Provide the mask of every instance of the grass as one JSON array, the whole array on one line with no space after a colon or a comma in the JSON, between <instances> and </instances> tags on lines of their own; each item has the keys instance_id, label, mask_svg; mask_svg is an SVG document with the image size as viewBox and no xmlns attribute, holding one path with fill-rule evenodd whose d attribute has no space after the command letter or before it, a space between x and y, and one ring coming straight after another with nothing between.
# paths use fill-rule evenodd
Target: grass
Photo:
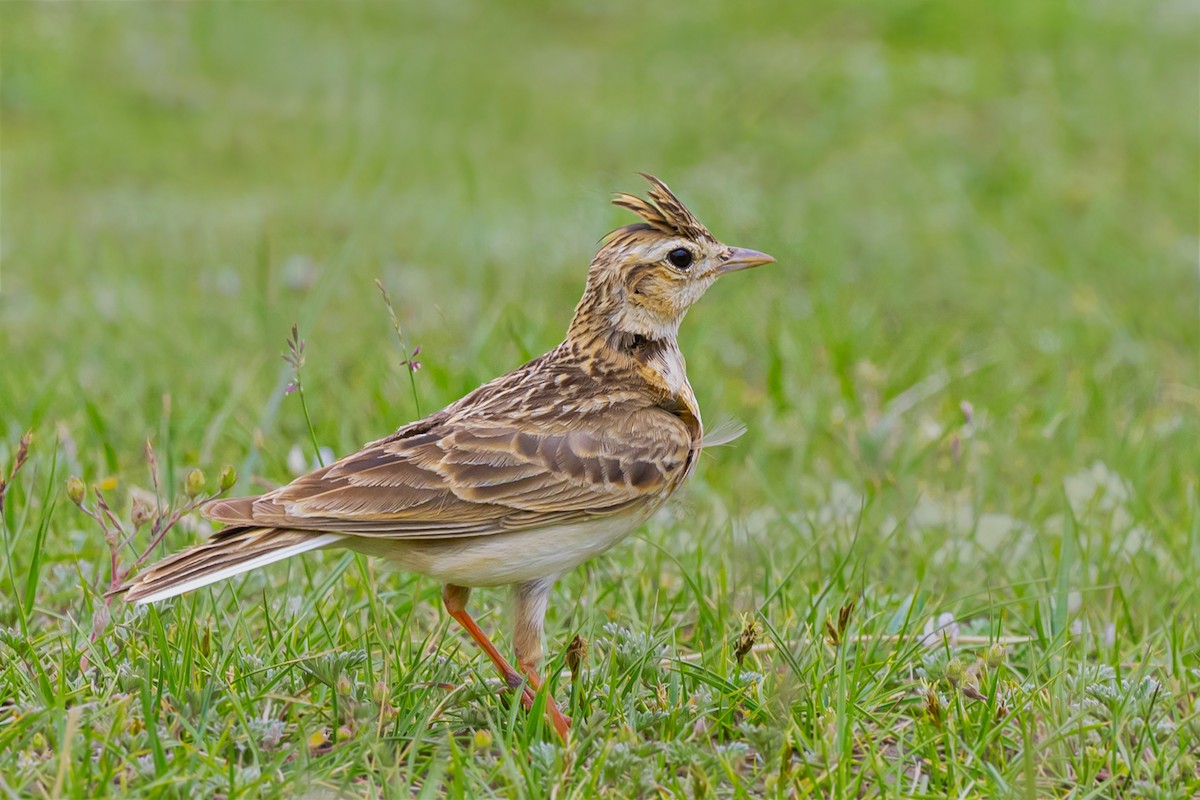
<instances>
[{"instance_id":1,"label":"grass","mask_svg":"<svg viewBox=\"0 0 1200 800\"><path fill-rule=\"evenodd\" d=\"M1196 13L1180 3L1017 3L693 4L680 14L656 5L449 4L417 11L381 4L4 4L0 7L2 159L0 466L7 481L23 434L33 431L27 460L6 488L0 570L0 792L13 796L1191 797L1200 792L1200 536L1195 45ZM724 240L776 254L780 264L723 281L687 319L682 335L693 384L710 420L736 414L750 433L706 456L684 499L625 543L560 581L547 624L552 673L575 635L590 643L584 669L550 682L577 724L570 747L496 688L487 661L444 618L433 582L338 552L311 555L149 610L104 604L113 562L103 529L70 502L68 476L102 491L131 544L117 547L119 567L132 566L160 516L191 502L185 484L207 497L223 464L237 467L239 494L288 480L320 448L343 454L545 350L561 338L597 237L626 220L607 193L640 188L636 169L660 174ZM281 355L294 322L306 341L303 410ZM472 607L505 644L504 594L478 591ZM154 554L202 539L208 529L186 515ZM146 440L157 454L158 498L147 469ZM395 327L373 281L392 295Z\"/></svg>"}]
</instances>

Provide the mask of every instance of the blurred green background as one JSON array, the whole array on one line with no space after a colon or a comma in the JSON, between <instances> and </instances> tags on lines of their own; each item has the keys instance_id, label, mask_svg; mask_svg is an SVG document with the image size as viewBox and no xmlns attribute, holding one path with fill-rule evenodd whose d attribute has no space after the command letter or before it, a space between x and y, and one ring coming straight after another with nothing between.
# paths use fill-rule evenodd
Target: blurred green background
<instances>
[{"instance_id":1,"label":"blurred green background","mask_svg":"<svg viewBox=\"0 0 1200 800\"><path fill-rule=\"evenodd\" d=\"M771 252L780 263L720 282L681 330L693 385L709 420L731 413L749 424L748 436L707 456L682 512L646 535L683 560L674 565L644 542L613 552L597 588L653 561L640 585L656 591L661 569L694 569L724 609L755 609L780 626L794 622L836 565L843 585L902 597L914 591L978 613L985 585L1008 605L982 624L1023 631L1036 624L1052 591L1083 592L1083 614L1118 627L1134 651L1170 621L1191 632L1187 658L1195 664L1198 542L1195 492L1200 438L1196 8L1184 2L1014 2L714 3L442 3L431 9L382 4L4 3L0 8L2 151L0 286L0 463L28 427L36 432L34 480L9 498L39 508L56 436L62 441L56 473L145 485L144 440L152 436L174 484L188 467L239 464L242 479L288 480L287 452L309 438L279 353L293 321L308 341L305 387L319 443L343 454L417 416L375 277L390 289L410 345L421 345L417 390L425 414L560 341L600 235L631 218L608 203L612 191L642 192L641 170L661 176L722 240ZM69 609L78 599L77 559L104 575L105 546L62 498L45 539L46 558L63 566L39 591L39 604ZM19 570L32 561L31 538L10 535L8 555ZM691 647L727 633L697 627ZM1063 529L1080 530L1064 556Z\"/></svg>"},{"instance_id":2,"label":"blurred green background","mask_svg":"<svg viewBox=\"0 0 1200 800\"><path fill-rule=\"evenodd\" d=\"M556 343L567 323L597 237L628 218L606 204L611 190L639 191L638 169L661 175L723 239L776 253L780 267L727 282L689 320L683 337L703 404L750 417L782 468L808 473L812 446L829 434L830 408L862 409L854 365L878 365L883 400L968 357L992 364L954 392L998 416L1002 448L1039 449L1054 470L1123 456L1138 427L1197 407L1163 395L1171 384L1196 385L1196 104L1190 15L1183 4L908 4L691 6L685 13L635 6L446 4L441 10L404 11L388 5L6 4L3 13L3 318L8 366L0 400L8 433L51 419L79 419L84 396L102 408L115 452L135 454L164 392L174 394L179 422L231 407L213 446L225 454L236 447L234 428L255 428L287 325L297 320L312 343L310 368L321 438L348 447L413 415L396 391L395 353L372 279L380 276L394 293L412 340L423 345L427 404L439 404ZM1184 463L1156 457L1147 474L1161 490ZM1064 411L1060 447L1044 447L1041 430ZM1006 458L1008 469L1030 472L1029 458ZM849 458L833 469L858 472L867 466Z\"/></svg>"}]
</instances>

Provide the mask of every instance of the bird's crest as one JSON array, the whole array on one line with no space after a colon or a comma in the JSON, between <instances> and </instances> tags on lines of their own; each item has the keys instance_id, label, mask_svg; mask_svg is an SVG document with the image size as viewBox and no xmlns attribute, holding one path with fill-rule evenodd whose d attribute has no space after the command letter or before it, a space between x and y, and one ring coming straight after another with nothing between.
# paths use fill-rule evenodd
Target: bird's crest
<instances>
[{"instance_id":1,"label":"bird's crest","mask_svg":"<svg viewBox=\"0 0 1200 800\"><path fill-rule=\"evenodd\" d=\"M631 210L643 219L648 225L667 234L682 236L695 240L717 241L707 229L672 192L661 180L645 173L639 173L651 184L647 200L625 193L618 193L612 202L616 205Z\"/></svg>"}]
</instances>

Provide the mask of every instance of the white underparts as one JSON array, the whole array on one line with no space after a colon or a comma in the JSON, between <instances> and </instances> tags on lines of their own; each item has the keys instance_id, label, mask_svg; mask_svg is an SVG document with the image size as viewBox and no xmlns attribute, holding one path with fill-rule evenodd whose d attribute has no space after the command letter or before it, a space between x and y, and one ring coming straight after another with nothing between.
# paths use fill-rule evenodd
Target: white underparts
<instances>
[{"instance_id":1,"label":"white underparts","mask_svg":"<svg viewBox=\"0 0 1200 800\"><path fill-rule=\"evenodd\" d=\"M611 548L645 520L645 513L599 517L592 521L521 531L511 531L485 536L416 540L367 537L352 537L343 544L364 553L387 558L402 570L428 575L442 582L471 587L499 586L530 581L565 572Z\"/></svg>"}]
</instances>

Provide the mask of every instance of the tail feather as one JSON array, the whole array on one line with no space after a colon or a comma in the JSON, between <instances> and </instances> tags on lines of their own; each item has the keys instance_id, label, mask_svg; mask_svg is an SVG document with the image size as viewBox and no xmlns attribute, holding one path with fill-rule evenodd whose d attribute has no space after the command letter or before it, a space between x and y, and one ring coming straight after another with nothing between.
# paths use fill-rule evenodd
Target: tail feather
<instances>
[{"instance_id":1,"label":"tail feather","mask_svg":"<svg viewBox=\"0 0 1200 800\"><path fill-rule=\"evenodd\" d=\"M305 552L329 546L344 538L342 534L305 532L267 528L224 529L208 541L160 561L130 580L117 591L125 593L127 601L142 604L164 600Z\"/></svg>"}]
</instances>

